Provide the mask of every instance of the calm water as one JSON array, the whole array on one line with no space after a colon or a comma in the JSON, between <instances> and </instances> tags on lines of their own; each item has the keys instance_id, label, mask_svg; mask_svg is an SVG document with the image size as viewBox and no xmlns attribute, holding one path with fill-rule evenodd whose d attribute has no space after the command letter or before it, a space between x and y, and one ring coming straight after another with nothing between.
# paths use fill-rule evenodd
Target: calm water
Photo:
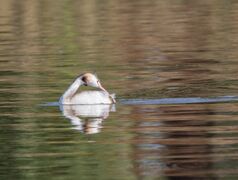
<instances>
[{"instance_id":1,"label":"calm water","mask_svg":"<svg viewBox=\"0 0 238 180\"><path fill-rule=\"evenodd\" d=\"M238 179L238 173L238 16L238 2L225 0L191 1L133 0L129 1L65 0L50 1L44 0L0 0L0 133L0 179L96 179L107 180L161 179ZM75 106L59 107L57 103L58 99L67 87L78 74L88 71L96 71L103 84L109 91L117 94L118 102L115 106Z\"/></svg>"}]
</instances>

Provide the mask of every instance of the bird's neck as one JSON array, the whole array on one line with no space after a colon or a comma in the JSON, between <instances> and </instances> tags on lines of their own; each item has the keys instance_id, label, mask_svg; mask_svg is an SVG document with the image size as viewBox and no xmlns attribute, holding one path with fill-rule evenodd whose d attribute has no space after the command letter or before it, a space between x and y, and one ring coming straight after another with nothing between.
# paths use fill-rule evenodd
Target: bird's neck
<instances>
[{"instance_id":1,"label":"bird's neck","mask_svg":"<svg viewBox=\"0 0 238 180\"><path fill-rule=\"evenodd\" d=\"M76 79L69 87L64 93L61 97L60 99L61 103L66 104L68 103L66 102L70 102L73 97L76 93L78 89L83 83L80 79Z\"/></svg>"}]
</instances>

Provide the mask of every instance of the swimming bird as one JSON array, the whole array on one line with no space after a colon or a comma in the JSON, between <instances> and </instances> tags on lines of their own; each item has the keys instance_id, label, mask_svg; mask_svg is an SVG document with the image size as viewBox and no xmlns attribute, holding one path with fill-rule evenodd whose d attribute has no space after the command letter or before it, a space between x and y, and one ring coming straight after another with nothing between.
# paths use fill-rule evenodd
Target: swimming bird
<instances>
[{"instance_id":1,"label":"swimming bird","mask_svg":"<svg viewBox=\"0 0 238 180\"><path fill-rule=\"evenodd\" d=\"M114 94L109 94L102 86L100 82L100 81L95 74L89 73L85 73L78 76L60 98L60 104L64 104L62 105L69 104L112 104L116 103ZM94 87L100 89L100 91L83 91L78 93L78 90L81 85Z\"/></svg>"}]
</instances>

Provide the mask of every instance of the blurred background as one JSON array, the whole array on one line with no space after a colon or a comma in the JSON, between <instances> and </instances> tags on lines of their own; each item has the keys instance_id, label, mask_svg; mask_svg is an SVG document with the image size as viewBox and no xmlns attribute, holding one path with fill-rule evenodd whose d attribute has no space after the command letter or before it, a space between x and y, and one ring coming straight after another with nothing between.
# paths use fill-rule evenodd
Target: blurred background
<instances>
[{"instance_id":1,"label":"blurred background","mask_svg":"<svg viewBox=\"0 0 238 180\"><path fill-rule=\"evenodd\" d=\"M237 158L238 128L237 116L238 104L234 101L219 103L129 105L125 105L119 100L173 98L234 96L238 95L238 2L223 0L204 0L198 1L180 0L176 1L146 0L59 0L55 1L43 0L0 0L0 145L0 179L152 179L190 179L205 178L209 179L236 178L238 167ZM65 112L57 106L41 106L47 103L56 102L75 77L84 72L97 72L102 83L109 92L117 93L118 103L112 113L100 120L100 130L90 134L85 130L91 119L82 119L82 127L80 132L73 128L75 124L65 117Z\"/></svg>"}]
</instances>

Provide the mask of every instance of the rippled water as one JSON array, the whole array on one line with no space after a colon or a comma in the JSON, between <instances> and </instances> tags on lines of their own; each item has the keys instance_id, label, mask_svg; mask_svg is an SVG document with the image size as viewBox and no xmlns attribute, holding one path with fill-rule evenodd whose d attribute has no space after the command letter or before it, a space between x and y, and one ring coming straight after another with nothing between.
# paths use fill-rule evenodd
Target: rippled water
<instances>
[{"instance_id":1,"label":"rippled water","mask_svg":"<svg viewBox=\"0 0 238 180\"><path fill-rule=\"evenodd\" d=\"M55 1L37 0L28 1L8 0L0 0L0 144L0 179L133 179L236 179L238 175L237 151L238 147L238 90L238 26L237 22L238 12L238 1L155 1L151 0L123 1L107 1L59 0ZM114 106L59 106L58 99L76 76L87 71L96 72L109 92L116 93L118 103Z\"/></svg>"}]
</instances>

